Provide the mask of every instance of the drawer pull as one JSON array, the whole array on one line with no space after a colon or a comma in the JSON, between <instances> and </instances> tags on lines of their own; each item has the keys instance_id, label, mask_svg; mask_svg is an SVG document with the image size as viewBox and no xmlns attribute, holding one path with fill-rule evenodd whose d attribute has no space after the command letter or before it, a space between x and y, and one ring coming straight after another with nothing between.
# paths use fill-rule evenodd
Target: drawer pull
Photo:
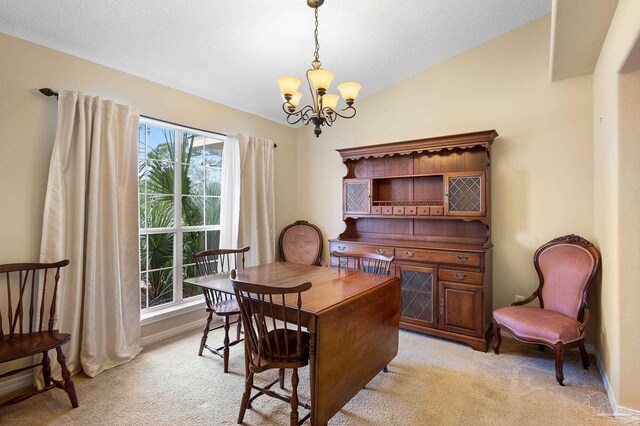
<instances>
[{"instance_id":1,"label":"drawer pull","mask_svg":"<svg viewBox=\"0 0 640 426\"><path fill-rule=\"evenodd\" d=\"M466 274L462 273L455 273L455 275L454 275L456 279L463 280L466 276Z\"/></svg>"},{"instance_id":2,"label":"drawer pull","mask_svg":"<svg viewBox=\"0 0 640 426\"><path fill-rule=\"evenodd\" d=\"M462 255L456 255L457 259L463 262L464 262L468 260L468 256Z\"/></svg>"},{"instance_id":3,"label":"drawer pull","mask_svg":"<svg viewBox=\"0 0 640 426\"><path fill-rule=\"evenodd\" d=\"M346 248L346 246L342 245L338 245L337 247L339 251L344 251Z\"/></svg>"},{"instance_id":4,"label":"drawer pull","mask_svg":"<svg viewBox=\"0 0 640 426\"><path fill-rule=\"evenodd\" d=\"M440 301L440 315L443 315L444 313L444 298L441 298Z\"/></svg>"},{"instance_id":5,"label":"drawer pull","mask_svg":"<svg viewBox=\"0 0 640 426\"><path fill-rule=\"evenodd\" d=\"M377 253L381 255L385 253L387 251L384 249L377 249L376 252Z\"/></svg>"},{"instance_id":6,"label":"drawer pull","mask_svg":"<svg viewBox=\"0 0 640 426\"><path fill-rule=\"evenodd\" d=\"M405 256L409 257L413 257L415 254L415 252L413 251L404 251Z\"/></svg>"}]
</instances>

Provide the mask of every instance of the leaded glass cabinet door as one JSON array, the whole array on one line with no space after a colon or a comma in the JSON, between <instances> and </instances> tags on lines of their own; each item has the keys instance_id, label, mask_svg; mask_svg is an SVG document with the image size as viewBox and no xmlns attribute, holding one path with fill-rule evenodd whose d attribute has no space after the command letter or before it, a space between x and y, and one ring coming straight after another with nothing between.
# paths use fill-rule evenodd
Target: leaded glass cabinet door
<instances>
[{"instance_id":1,"label":"leaded glass cabinet door","mask_svg":"<svg viewBox=\"0 0 640 426\"><path fill-rule=\"evenodd\" d=\"M344 179L343 196L343 206L345 214L370 214L371 204L370 198L371 190L371 180L367 179Z\"/></svg>"},{"instance_id":2,"label":"leaded glass cabinet door","mask_svg":"<svg viewBox=\"0 0 640 426\"><path fill-rule=\"evenodd\" d=\"M446 188L445 189L445 215L472 216L485 216L485 180L484 173L475 173L454 173L445 175Z\"/></svg>"},{"instance_id":3,"label":"leaded glass cabinet door","mask_svg":"<svg viewBox=\"0 0 640 426\"><path fill-rule=\"evenodd\" d=\"M401 281L401 321L427 327L436 327L437 323L436 312L434 308L434 303L437 299L436 295L437 287L436 278L437 274L434 268L415 266L396 265L396 275Z\"/></svg>"}]
</instances>

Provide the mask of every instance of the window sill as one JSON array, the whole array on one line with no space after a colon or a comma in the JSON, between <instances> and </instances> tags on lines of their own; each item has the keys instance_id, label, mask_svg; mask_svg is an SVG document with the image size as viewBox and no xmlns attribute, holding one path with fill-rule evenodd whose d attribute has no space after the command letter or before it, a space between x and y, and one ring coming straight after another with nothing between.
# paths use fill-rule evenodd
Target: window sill
<instances>
[{"instance_id":1,"label":"window sill","mask_svg":"<svg viewBox=\"0 0 640 426\"><path fill-rule=\"evenodd\" d=\"M206 306L204 298L198 298L195 300L176 304L141 314L141 326L143 326L161 321L195 311L205 309Z\"/></svg>"}]
</instances>

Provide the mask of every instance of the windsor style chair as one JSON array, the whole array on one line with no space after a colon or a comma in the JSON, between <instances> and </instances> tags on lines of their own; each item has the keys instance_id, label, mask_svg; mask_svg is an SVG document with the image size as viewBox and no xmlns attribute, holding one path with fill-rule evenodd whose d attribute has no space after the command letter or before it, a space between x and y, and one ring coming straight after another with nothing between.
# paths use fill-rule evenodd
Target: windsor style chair
<instances>
[{"instance_id":1,"label":"windsor style chair","mask_svg":"<svg viewBox=\"0 0 640 426\"><path fill-rule=\"evenodd\" d=\"M240 311L236 300L232 295L211 289L202 287L208 315L200 345L198 355L201 356L205 348L223 359L223 372L228 373L229 355L230 347L242 341L241 334L241 328ZM213 249L200 252L194 255L198 276L209 275L224 272L228 272L233 269L244 268L245 260L245 253L249 251L249 246L238 249ZM222 346L214 348L207 345L208 332L224 327L224 341ZM211 328L211 324L214 314L224 319L222 325ZM231 324L237 324L236 340L230 341L229 332ZM230 322L230 317L238 315L235 322Z\"/></svg>"},{"instance_id":2,"label":"windsor style chair","mask_svg":"<svg viewBox=\"0 0 640 426\"><path fill-rule=\"evenodd\" d=\"M245 366L246 382L237 423L242 423L246 410L257 397L266 395L289 403L291 408L290 419L290 426L301 424L310 417L310 412L299 421L298 406L310 410L311 405L299 402L297 390L299 380L298 369L309 364L310 335L302 330L301 310L303 293L313 287L309 281L293 287L277 287L236 281L236 272L231 271L232 283L241 313L241 317L245 332ZM254 375L272 369L280 369L280 377L263 388L254 384ZM291 383L292 387L291 395L286 395L270 390L279 381L282 387L284 369L292 369ZM289 294L289 308L286 308L285 298ZM259 392L252 397L251 392L255 389ZM291 310L292 304L296 309Z\"/></svg>"},{"instance_id":3,"label":"windsor style chair","mask_svg":"<svg viewBox=\"0 0 640 426\"><path fill-rule=\"evenodd\" d=\"M330 254L338 259L338 270L344 269L348 271L359 271L384 275L388 275L390 273L391 263L394 259L394 256L389 257L374 253L356 252L341 252L335 251Z\"/></svg>"},{"instance_id":4,"label":"windsor style chair","mask_svg":"<svg viewBox=\"0 0 640 426\"><path fill-rule=\"evenodd\" d=\"M515 338L521 342L540 345L540 348L551 347L555 353L556 379L561 386L564 380L563 367L564 355L567 349L579 347L584 369L589 369L589 359L584 344L584 339L589 313L587 302L590 287L600 268L601 260L599 251L587 240L573 234L554 239L538 249L534 256L534 264L539 277L539 287L529 298L514 303L510 306L495 310L493 314L494 338L494 350L497 355L501 344L501 329L505 329ZM524 306L538 298L540 307Z\"/></svg>"},{"instance_id":5,"label":"windsor style chair","mask_svg":"<svg viewBox=\"0 0 640 426\"><path fill-rule=\"evenodd\" d=\"M37 394L58 387L66 392L73 408L78 408L78 401L74 384L66 364L66 359L61 347L70 341L71 336L54 328L56 317L56 308L61 269L69 264L68 259L53 263L20 263L0 265L0 290L6 285L6 297L0 298L0 364L42 354L40 363L16 369L0 375L1 379L42 365L44 388L22 394L0 404L2 406L17 403ZM48 352L55 349L61 369L62 380L56 380L51 375L51 363Z\"/></svg>"}]
</instances>

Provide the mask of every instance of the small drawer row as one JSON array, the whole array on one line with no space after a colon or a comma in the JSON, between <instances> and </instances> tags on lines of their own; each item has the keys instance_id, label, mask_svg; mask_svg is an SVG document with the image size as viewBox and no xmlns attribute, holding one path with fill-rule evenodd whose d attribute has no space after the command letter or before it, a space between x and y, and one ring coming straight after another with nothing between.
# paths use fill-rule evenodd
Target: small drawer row
<instances>
[{"instance_id":1,"label":"small drawer row","mask_svg":"<svg viewBox=\"0 0 640 426\"><path fill-rule=\"evenodd\" d=\"M482 267L482 255L478 253L446 251L419 249L400 248L389 246L382 246L343 242L336 242L334 241L330 243L330 251L364 253L374 253L386 256L394 256L396 261L414 261L435 264L447 264L474 267Z\"/></svg>"},{"instance_id":2,"label":"small drawer row","mask_svg":"<svg viewBox=\"0 0 640 426\"><path fill-rule=\"evenodd\" d=\"M372 206L371 211L371 215L385 215L426 216L439 216L444 215L444 206Z\"/></svg>"}]
</instances>

